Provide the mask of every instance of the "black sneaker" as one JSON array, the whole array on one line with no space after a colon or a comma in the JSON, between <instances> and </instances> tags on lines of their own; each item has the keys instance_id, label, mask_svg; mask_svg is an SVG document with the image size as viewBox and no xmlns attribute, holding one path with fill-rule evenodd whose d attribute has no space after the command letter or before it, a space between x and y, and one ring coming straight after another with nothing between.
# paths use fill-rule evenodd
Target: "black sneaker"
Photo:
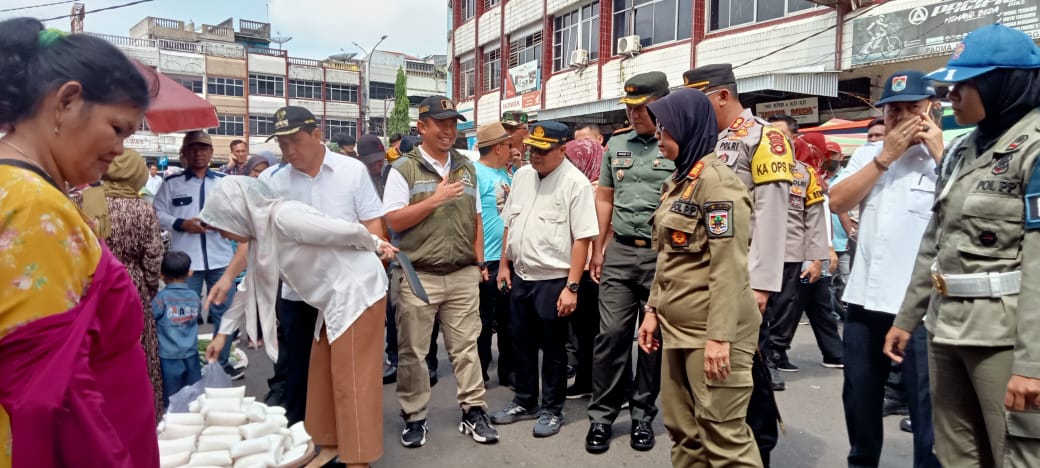
<instances>
[{"instance_id":1,"label":"black sneaker","mask_svg":"<svg viewBox=\"0 0 1040 468\"><path fill-rule=\"evenodd\" d=\"M889 399L886 398L883 405L882 416L885 417L893 415L908 416L909 412L907 405L904 403Z\"/></svg>"},{"instance_id":2,"label":"black sneaker","mask_svg":"<svg viewBox=\"0 0 1040 468\"><path fill-rule=\"evenodd\" d=\"M421 421L410 422L406 422L404 430L402 431L401 442L404 447L412 448L421 447L426 443L426 435L428 431L426 420L419 420Z\"/></svg>"},{"instance_id":3,"label":"black sneaker","mask_svg":"<svg viewBox=\"0 0 1040 468\"><path fill-rule=\"evenodd\" d=\"M533 429L533 436L539 438L549 437L558 434L564 422L562 414L557 414L548 410L544 410L538 415L538 419Z\"/></svg>"},{"instance_id":4,"label":"black sneaker","mask_svg":"<svg viewBox=\"0 0 1040 468\"><path fill-rule=\"evenodd\" d=\"M392 364L385 363L383 369L383 376L382 380L384 385L394 383L396 383L397 379L398 367Z\"/></svg>"},{"instance_id":5,"label":"black sneaker","mask_svg":"<svg viewBox=\"0 0 1040 468\"><path fill-rule=\"evenodd\" d=\"M566 392L565 398L569 400L580 399L590 397L592 393L591 389L589 385L575 385L568 388Z\"/></svg>"},{"instance_id":6,"label":"black sneaker","mask_svg":"<svg viewBox=\"0 0 1040 468\"><path fill-rule=\"evenodd\" d=\"M567 388L574 386L576 381L576 368L572 366L567 366L566 371L566 375L567 377L566 382Z\"/></svg>"},{"instance_id":7,"label":"black sneaker","mask_svg":"<svg viewBox=\"0 0 1040 468\"><path fill-rule=\"evenodd\" d=\"M783 372L797 372L800 370L799 367L791 363L786 353L778 353L778 356L776 357L775 364L776 369Z\"/></svg>"},{"instance_id":8,"label":"black sneaker","mask_svg":"<svg viewBox=\"0 0 1040 468\"><path fill-rule=\"evenodd\" d=\"M494 424L503 425L511 424L519 421L535 419L539 417L537 408L528 409L511 401L503 410L491 414L490 419Z\"/></svg>"},{"instance_id":9,"label":"black sneaker","mask_svg":"<svg viewBox=\"0 0 1040 468\"><path fill-rule=\"evenodd\" d=\"M771 378L771 385L773 391L784 391L786 388L786 383L780 375L778 369L770 368L769 370Z\"/></svg>"},{"instance_id":10,"label":"black sneaker","mask_svg":"<svg viewBox=\"0 0 1040 468\"><path fill-rule=\"evenodd\" d=\"M491 444L497 442L499 438L498 432L491 424L490 418L482 408L478 407L474 407L464 412L462 421L460 422L459 431L464 434L471 435L474 441L484 444Z\"/></svg>"},{"instance_id":11,"label":"black sneaker","mask_svg":"<svg viewBox=\"0 0 1040 468\"><path fill-rule=\"evenodd\" d=\"M843 359L839 358L837 359L824 359L822 363L823 367L839 369L844 369Z\"/></svg>"},{"instance_id":12,"label":"black sneaker","mask_svg":"<svg viewBox=\"0 0 1040 468\"><path fill-rule=\"evenodd\" d=\"M237 369L229 364L222 366L225 373L233 380L239 380L244 378L244 371L240 369Z\"/></svg>"},{"instance_id":13,"label":"black sneaker","mask_svg":"<svg viewBox=\"0 0 1040 468\"><path fill-rule=\"evenodd\" d=\"M901 431L909 433L912 433L912 420L908 417L904 417L906 418L901 419L899 425Z\"/></svg>"}]
</instances>

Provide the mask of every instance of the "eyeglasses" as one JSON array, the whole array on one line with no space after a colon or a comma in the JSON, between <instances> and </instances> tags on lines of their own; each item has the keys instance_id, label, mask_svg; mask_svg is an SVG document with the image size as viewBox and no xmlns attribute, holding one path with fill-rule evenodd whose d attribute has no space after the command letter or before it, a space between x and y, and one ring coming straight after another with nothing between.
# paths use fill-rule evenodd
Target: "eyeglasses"
<instances>
[{"instance_id":1,"label":"eyeglasses","mask_svg":"<svg viewBox=\"0 0 1040 468\"><path fill-rule=\"evenodd\" d=\"M528 145L528 149L530 153L535 154L542 156L545 156L553 152L555 148L546 149L542 149L538 148Z\"/></svg>"},{"instance_id":2,"label":"eyeglasses","mask_svg":"<svg viewBox=\"0 0 1040 468\"><path fill-rule=\"evenodd\" d=\"M721 88L710 91L703 92L705 96L710 96L714 94L718 93L722 91L722 88Z\"/></svg>"}]
</instances>

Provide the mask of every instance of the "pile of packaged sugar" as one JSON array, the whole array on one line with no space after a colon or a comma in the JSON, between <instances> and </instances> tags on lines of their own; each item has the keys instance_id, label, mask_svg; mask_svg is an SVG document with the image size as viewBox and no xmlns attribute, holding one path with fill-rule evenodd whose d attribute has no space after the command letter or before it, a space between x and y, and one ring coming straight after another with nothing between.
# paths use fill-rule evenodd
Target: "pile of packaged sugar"
<instances>
[{"instance_id":1,"label":"pile of packaged sugar","mask_svg":"<svg viewBox=\"0 0 1040 468\"><path fill-rule=\"evenodd\" d=\"M166 413L158 428L161 468L189 467L270 468L295 464L313 452L313 445L301 422L289 427L284 408L264 405L251 397L245 397L245 387L209 388L190 404L188 413Z\"/></svg>"}]
</instances>

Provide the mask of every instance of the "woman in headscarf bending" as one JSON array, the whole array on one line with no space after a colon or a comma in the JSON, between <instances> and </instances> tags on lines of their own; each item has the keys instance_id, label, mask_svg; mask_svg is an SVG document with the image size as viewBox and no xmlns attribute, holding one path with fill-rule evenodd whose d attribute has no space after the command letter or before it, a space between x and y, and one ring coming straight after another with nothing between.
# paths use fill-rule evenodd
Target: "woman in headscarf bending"
<instances>
[{"instance_id":1,"label":"woman in headscarf bending","mask_svg":"<svg viewBox=\"0 0 1040 468\"><path fill-rule=\"evenodd\" d=\"M102 179L102 185L89 188L82 193L82 204L85 214L94 221L99 236L108 246L112 253L126 268L138 292L144 313L144 329L141 338L147 360L149 375L153 386L157 420L162 414L162 384L155 319L151 312L151 301L158 291L160 267L164 251L161 235L161 230L154 207L140 195L140 190L147 182L149 175L147 164L140 154L132 150L127 150L110 164Z\"/></svg>"},{"instance_id":2,"label":"woman in headscarf bending","mask_svg":"<svg viewBox=\"0 0 1040 468\"><path fill-rule=\"evenodd\" d=\"M329 217L306 204L281 199L262 183L253 178L229 176L210 192L200 218L207 227L218 231L227 239L249 243L248 274L244 281L244 290L239 292L223 318L219 332L207 349L207 358L214 362L229 336L244 319L247 336L255 340L259 325L266 337L276 336L275 304L279 279L301 295L303 299L322 312L312 349L308 374L306 428L323 451L337 451L341 461L350 466L365 466L382 456L382 353L385 300L388 282L381 260L392 258L397 249L384 240L369 233L363 225ZM277 340L268 340L264 348L272 360L277 360ZM259 324L256 315L245 311L259 310Z\"/></svg>"},{"instance_id":3,"label":"woman in headscarf bending","mask_svg":"<svg viewBox=\"0 0 1040 468\"><path fill-rule=\"evenodd\" d=\"M657 123L659 147L664 157L675 161L676 171L662 189L660 204L653 217L652 245L659 252L657 271L638 336L641 349L649 353L663 346L661 388L665 426L672 437L672 466L762 467L760 456L745 416L752 389L752 357L756 348L761 317L750 287L748 267L749 231L751 223L751 199L741 180L714 154L718 132L712 104L702 92L684 88L648 105ZM660 325L663 344L653 337Z\"/></svg>"}]
</instances>

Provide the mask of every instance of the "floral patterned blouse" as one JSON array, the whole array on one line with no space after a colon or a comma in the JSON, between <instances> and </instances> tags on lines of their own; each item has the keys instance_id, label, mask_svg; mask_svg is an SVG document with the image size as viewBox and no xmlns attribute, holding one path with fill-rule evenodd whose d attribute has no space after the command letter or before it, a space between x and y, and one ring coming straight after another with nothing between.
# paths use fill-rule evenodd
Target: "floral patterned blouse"
<instances>
[{"instance_id":1,"label":"floral patterned blouse","mask_svg":"<svg viewBox=\"0 0 1040 468\"><path fill-rule=\"evenodd\" d=\"M16 328L29 322L66 311L76 306L87 289L102 255L102 248L96 236L75 204L64 194L39 175L25 169L0 164L0 340ZM11 467L10 427L7 413L0 407L0 468Z\"/></svg>"}]
</instances>

